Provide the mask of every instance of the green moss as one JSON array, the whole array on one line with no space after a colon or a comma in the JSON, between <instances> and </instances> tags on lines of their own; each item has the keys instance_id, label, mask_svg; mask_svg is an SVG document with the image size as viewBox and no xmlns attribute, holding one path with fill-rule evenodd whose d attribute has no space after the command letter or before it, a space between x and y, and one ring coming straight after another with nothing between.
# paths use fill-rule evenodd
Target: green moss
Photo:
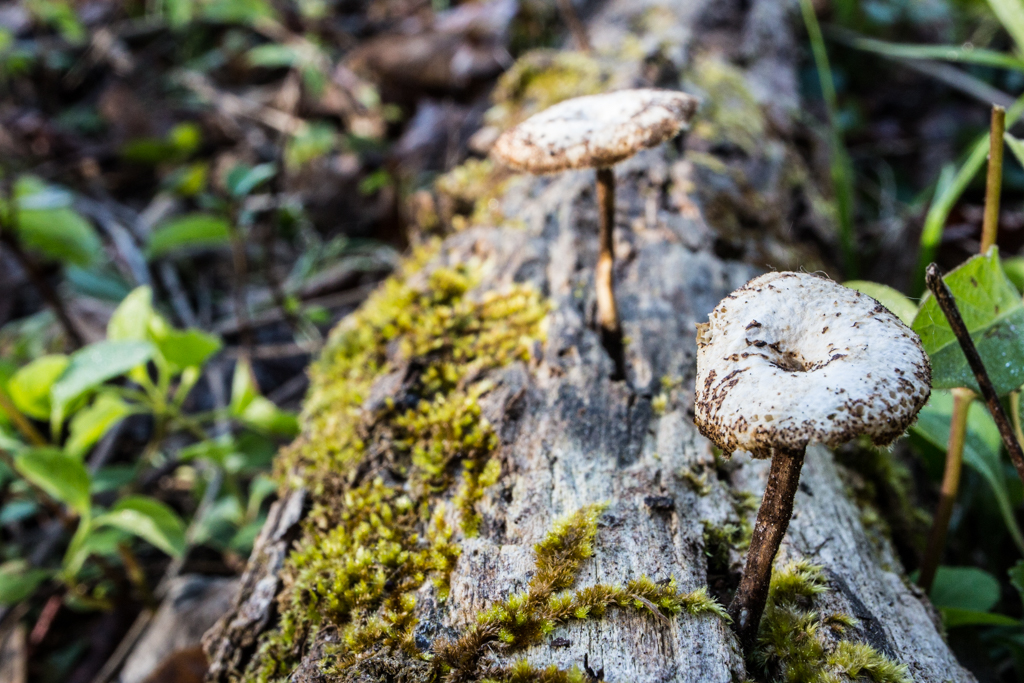
<instances>
[{"instance_id":1,"label":"green moss","mask_svg":"<svg viewBox=\"0 0 1024 683\"><path fill-rule=\"evenodd\" d=\"M768 600L759 630L758 643L750 664L766 673L771 680L793 683L839 683L852 680L869 680L875 683L909 683L911 679L905 666L892 661L867 644L843 640L831 645L835 638L827 638L826 633L830 631L837 637L856 624L856 620L843 613L824 614L814 609L814 598L829 590L822 568L805 561L796 561L774 570Z\"/></svg>"},{"instance_id":2,"label":"green moss","mask_svg":"<svg viewBox=\"0 0 1024 683\"><path fill-rule=\"evenodd\" d=\"M508 223L501 209L500 198L505 192L512 176L508 170L496 165L489 159L470 159L438 178L434 184L441 216L454 231L462 231L471 226L481 225L500 226Z\"/></svg>"},{"instance_id":3,"label":"green moss","mask_svg":"<svg viewBox=\"0 0 1024 683\"><path fill-rule=\"evenodd\" d=\"M697 60L691 75L693 83L704 95L700 115L693 123L692 134L712 144L730 144L735 145L751 155L755 154L765 135L766 123L760 107L748 86L742 70L720 59L710 57Z\"/></svg>"},{"instance_id":4,"label":"green moss","mask_svg":"<svg viewBox=\"0 0 1024 683\"><path fill-rule=\"evenodd\" d=\"M245 677L251 681L277 681L286 678L323 629L333 629L339 636L326 652L329 670L343 672L368 651L387 654L377 664L387 670L391 656L426 663L412 639L416 591L431 580L442 600L447 596L448 578L460 551L447 519L457 518L465 536L475 533L481 521L474 507L501 471L493 455L499 442L478 401L492 386L483 376L487 371L530 356L535 342L543 340L548 304L527 284L474 296L478 275L473 267L437 268L426 277L418 274L438 249L422 248L355 313L333 331L323 355L311 370L312 389L305 409L303 436L278 457L277 468L283 484L307 486L316 502L306 520L302 535L280 573L284 586L279 599L279 620L275 629L263 635ZM399 372L402 386L382 397L370 396L378 378ZM458 492L445 501L459 480Z\"/></svg>"},{"instance_id":5,"label":"green moss","mask_svg":"<svg viewBox=\"0 0 1024 683\"><path fill-rule=\"evenodd\" d=\"M599 61L583 53L563 50L539 49L525 53L499 79L492 96L493 106L485 113L485 122L502 130L512 127L532 115L569 98L603 92L611 74Z\"/></svg>"},{"instance_id":6,"label":"green moss","mask_svg":"<svg viewBox=\"0 0 1024 683\"><path fill-rule=\"evenodd\" d=\"M561 670L556 666L552 665L542 669L533 666L525 660L520 660L511 667L489 669L480 683L589 683L589 679L577 666L567 670Z\"/></svg>"},{"instance_id":7,"label":"green moss","mask_svg":"<svg viewBox=\"0 0 1024 683\"><path fill-rule=\"evenodd\" d=\"M597 519L604 507L595 505L581 509L556 523L543 541L536 545L536 570L526 590L519 592L481 612L473 625L459 639L435 642L435 664L438 674L453 682L475 680L480 668L480 660L491 646L510 653L537 644L557 627L570 621L604 617L609 608L616 607L649 612L663 618L685 612L692 615L711 614L727 620L726 612L703 588L687 593L679 593L673 579L661 585L644 576L630 581L623 586L599 584L574 591L569 590L575 582L583 561L594 554L593 544L597 531ZM487 677L497 680L535 680L512 677L539 673L535 668L512 668ZM542 671L551 681L574 680L573 673L547 669Z\"/></svg>"}]
</instances>

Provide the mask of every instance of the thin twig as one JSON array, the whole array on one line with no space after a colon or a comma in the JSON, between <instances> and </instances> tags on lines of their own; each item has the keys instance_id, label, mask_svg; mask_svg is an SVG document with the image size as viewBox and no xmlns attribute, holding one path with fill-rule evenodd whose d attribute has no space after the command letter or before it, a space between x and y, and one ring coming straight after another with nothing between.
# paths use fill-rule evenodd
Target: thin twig
<instances>
[{"instance_id":1,"label":"thin twig","mask_svg":"<svg viewBox=\"0 0 1024 683\"><path fill-rule=\"evenodd\" d=\"M961 316L951 291L943 280L938 266L933 263L928 266L926 273L926 283L944 314L973 372L987 406L995 421L1006 449L1020 478L1024 482L1024 452L1014 434L1013 428L1005 412L981 358Z\"/></svg>"},{"instance_id":2,"label":"thin twig","mask_svg":"<svg viewBox=\"0 0 1024 683\"><path fill-rule=\"evenodd\" d=\"M1002 184L1003 168L1004 137L1006 120L1006 110L1002 107L994 104L991 116L990 147L987 176L986 193L983 226L981 241L981 253L985 253L996 241L999 219L1000 197Z\"/></svg>"}]
</instances>

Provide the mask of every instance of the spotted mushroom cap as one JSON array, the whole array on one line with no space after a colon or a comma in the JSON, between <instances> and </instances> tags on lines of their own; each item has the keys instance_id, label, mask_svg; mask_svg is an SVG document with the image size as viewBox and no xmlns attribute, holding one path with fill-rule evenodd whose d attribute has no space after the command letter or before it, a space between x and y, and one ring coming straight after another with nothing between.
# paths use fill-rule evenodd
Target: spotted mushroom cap
<instances>
[{"instance_id":1,"label":"spotted mushroom cap","mask_svg":"<svg viewBox=\"0 0 1024 683\"><path fill-rule=\"evenodd\" d=\"M538 174L553 173L571 169L608 167L632 156L642 149L652 147L675 136L685 127L696 109L697 99L682 92L657 89L631 89L565 100L533 116L501 135L491 151L499 161L516 170Z\"/></svg>"},{"instance_id":2,"label":"spotted mushroom cap","mask_svg":"<svg viewBox=\"0 0 1024 683\"><path fill-rule=\"evenodd\" d=\"M695 421L701 432L726 452L748 450L756 457L769 457L773 448L796 450L818 442L835 447L859 435L867 435L877 445L887 445L903 434L930 396L931 366L918 336L897 317L871 297L819 276L792 272L776 272L757 277L722 300L709 316L709 323L698 326L698 343Z\"/></svg>"}]
</instances>

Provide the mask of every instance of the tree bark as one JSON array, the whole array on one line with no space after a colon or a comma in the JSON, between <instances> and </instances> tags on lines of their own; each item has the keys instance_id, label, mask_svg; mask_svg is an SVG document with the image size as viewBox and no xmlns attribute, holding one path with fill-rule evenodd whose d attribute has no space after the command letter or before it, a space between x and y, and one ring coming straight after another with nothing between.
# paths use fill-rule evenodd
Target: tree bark
<instances>
[{"instance_id":1,"label":"tree bark","mask_svg":"<svg viewBox=\"0 0 1024 683\"><path fill-rule=\"evenodd\" d=\"M513 182L501 203L505 217L517 219L517 227L471 229L448 238L436 263L484 262L480 293L529 280L551 299L547 339L536 364L517 363L489 374L495 386L480 402L499 436L503 475L476 506L483 519L479 537L462 539L448 599L442 604L425 588L417 598L417 642L461 634L478 613L526 587L534 570L534 548L557 518L593 503L609 504L600 521L595 556L585 561L576 585L623 584L644 574L657 582L673 577L683 593L710 584L705 528L752 520L757 506L737 506L743 491L761 497L770 463L739 454L724 464L692 424L695 330L721 298L759 272L757 267L720 257L739 249L749 262L816 269L788 239L794 218L816 190L808 177L789 173L799 162L791 136L797 114L796 51L788 4L779 0L726 3L720 0L608 0L587 24L597 52L622 45L628 33L677 73L689 74L692 52L723 52L719 59L745 58L745 81L763 113L762 139L747 151L701 144L697 127L690 140L707 159L713 151L728 170L708 176L708 167L666 145L616 166L617 206L615 288L626 346L627 381L611 381L614 365L600 343L593 286L598 224L593 171ZM847 636L906 666L917 683L975 680L958 663L941 636L935 611L906 578L889 542L868 535L834 458L824 447L808 448L792 520L779 554L780 561L805 559L824 568L829 591L815 600L815 610L852 614L859 622ZM738 640L721 618L682 615L663 622L641 612L613 609L603 618L572 622L557 629L558 647L549 640L507 659L495 648L493 658L504 664L523 656L536 666L582 667L584 659L609 682L736 681L761 675L746 671ZM253 553L236 605L206 637L211 681L228 681L243 671L261 632L274 626L278 573L303 512L305 493L297 492L276 505ZM337 636L325 628L290 680L327 681L318 664L324 646ZM652 63L621 58L616 83L650 84ZM755 226L728 233L729 214ZM733 575L742 565L742 553L732 549L728 559Z\"/></svg>"}]
</instances>

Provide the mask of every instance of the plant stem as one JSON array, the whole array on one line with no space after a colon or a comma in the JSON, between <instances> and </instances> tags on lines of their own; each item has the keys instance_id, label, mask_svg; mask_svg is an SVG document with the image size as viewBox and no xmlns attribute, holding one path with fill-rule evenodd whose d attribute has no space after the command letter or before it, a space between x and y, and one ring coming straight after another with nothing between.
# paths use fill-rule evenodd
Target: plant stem
<instances>
[{"instance_id":1,"label":"plant stem","mask_svg":"<svg viewBox=\"0 0 1024 683\"><path fill-rule=\"evenodd\" d=\"M587 54L592 54L592 47L586 30L577 13L576 12L571 0L557 0L558 7L563 19L573 36L579 50Z\"/></svg>"},{"instance_id":2,"label":"plant stem","mask_svg":"<svg viewBox=\"0 0 1024 683\"><path fill-rule=\"evenodd\" d=\"M613 281L614 258L615 179L613 170L609 168L597 169L597 199L599 214L599 254L595 270L595 280L597 304L597 312L602 344L612 358L615 368L613 379L625 379L625 365L622 333L615 299Z\"/></svg>"},{"instance_id":3,"label":"plant stem","mask_svg":"<svg viewBox=\"0 0 1024 683\"><path fill-rule=\"evenodd\" d=\"M927 593L931 591L932 584L944 550L949 523L958 491L961 472L963 451L966 437L969 408L976 395L968 389L953 389L953 407L944 473L940 493L940 497L922 561L918 583Z\"/></svg>"},{"instance_id":4,"label":"plant stem","mask_svg":"<svg viewBox=\"0 0 1024 683\"><path fill-rule=\"evenodd\" d=\"M18 410L4 390L0 387L0 412L3 412L14 425L17 430L34 446L43 446L47 445L47 441L39 432L27 417Z\"/></svg>"},{"instance_id":5,"label":"plant stem","mask_svg":"<svg viewBox=\"0 0 1024 683\"><path fill-rule=\"evenodd\" d=\"M992 109L990 135L990 146L987 177L985 206L980 253L986 253L996 242L999 218L1000 200L1001 189L1002 185L1004 138L1006 119L1006 110L1002 107L994 105Z\"/></svg>"},{"instance_id":6,"label":"plant stem","mask_svg":"<svg viewBox=\"0 0 1024 683\"><path fill-rule=\"evenodd\" d=\"M953 296L948 287L942 279L938 266L933 263L928 266L926 274L926 282L948 321L974 374L986 404L998 428L1005 447L1020 478L1024 483L1024 454L994 387L960 314Z\"/></svg>"},{"instance_id":7,"label":"plant stem","mask_svg":"<svg viewBox=\"0 0 1024 683\"><path fill-rule=\"evenodd\" d=\"M804 449L793 451L774 449L768 480L752 535L743 576L728 611L733 621L733 626L746 653L750 653L756 644L759 625L768 596L773 563L792 516L794 501L805 453Z\"/></svg>"}]
</instances>

